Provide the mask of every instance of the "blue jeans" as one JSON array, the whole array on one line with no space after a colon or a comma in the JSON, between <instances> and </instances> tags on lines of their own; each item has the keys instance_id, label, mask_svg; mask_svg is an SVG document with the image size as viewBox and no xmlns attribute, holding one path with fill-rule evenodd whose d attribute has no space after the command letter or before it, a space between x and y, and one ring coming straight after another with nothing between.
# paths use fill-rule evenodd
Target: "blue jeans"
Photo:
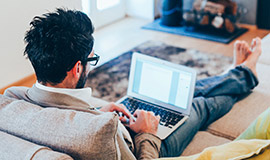
<instances>
[{"instance_id":1,"label":"blue jeans","mask_svg":"<svg viewBox=\"0 0 270 160\"><path fill-rule=\"evenodd\" d=\"M244 66L239 66L234 69L230 70L227 74L219 76L212 77L197 81L196 83L194 97L191 110L190 117L176 130L168 137L164 140L162 142L160 154L160 157L171 157L180 156L184 150L193 138L198 131L207 128L207 126L224 115L229 112L234 104L238 99L244 95L248 94L254 87L258 85L258 80L251 71L251 70Z\"/></svg>"}]
</instances>

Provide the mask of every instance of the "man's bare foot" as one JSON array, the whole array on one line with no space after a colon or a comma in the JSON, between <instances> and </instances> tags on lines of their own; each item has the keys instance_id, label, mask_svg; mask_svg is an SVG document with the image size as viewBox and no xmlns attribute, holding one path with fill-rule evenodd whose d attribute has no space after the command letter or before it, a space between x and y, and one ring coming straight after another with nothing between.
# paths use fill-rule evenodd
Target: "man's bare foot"
<instances>
[{"instance_id":1,"label":"man's bare foot","mask_svg":"<svg viewBox=\"0 0 270 160\"><path fill-rule=\"evenodd\" d=\"M233 53L234 53L233 60L233 64L223 72L222 73L222 74L226 74L227 73L232 69L241 64L243 64L249 55L250 53L251 55L251 50L249 46L246 41L241 41L237 40L234 44L234 48Z\"/></svg>"},{"instance_id":2,"label":"man's bare foot","mask_svg":"<svg viewBox=\"0 0 270 160\"><path fill-rule=\"evenodd\" d=\"M261 40L258 36L257 38L254 38L251 45L251 55L250 53L243 64L249 68L254 74L257 77L256 65L259 57L260 57L262 51L261 44Z\"/></svg>"},{"instance_id":3,"label":"man's bare foot","mask_svg":"<svg viewBox=\"0 0 270 160\"><path fill-rule=\"evenodd\" d=\"M248 44L246 43L248 42L242 41L236 41L234 45L234 58L233 67L235 67L243 63L244 63L247 58L251 53L251 50Z\"/></svg>"}]
</instances>

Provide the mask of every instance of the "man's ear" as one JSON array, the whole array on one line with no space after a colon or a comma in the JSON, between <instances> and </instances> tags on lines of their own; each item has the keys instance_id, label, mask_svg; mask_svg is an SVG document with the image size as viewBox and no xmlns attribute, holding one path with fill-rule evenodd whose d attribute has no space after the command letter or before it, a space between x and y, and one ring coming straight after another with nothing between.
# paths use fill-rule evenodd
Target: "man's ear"
<instances>
[{"instance_id":1,"label":"man's ear","mask_svg":"<svg viewBox=\"0 0 270 160\"><path fill-rule=\"evenodd\" d=\"M78 61L74 66L71 71L73 76L77 78L79 78L83 69L82 64L81 66L81 61Z\"/></svg>"}]
</instances>

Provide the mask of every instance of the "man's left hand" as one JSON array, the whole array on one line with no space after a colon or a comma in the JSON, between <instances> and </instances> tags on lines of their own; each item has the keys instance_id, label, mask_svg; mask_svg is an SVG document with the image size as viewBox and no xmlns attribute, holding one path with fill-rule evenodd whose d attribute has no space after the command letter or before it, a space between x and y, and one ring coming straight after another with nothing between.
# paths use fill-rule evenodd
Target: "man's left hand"
<instances>
[{"instance_id":1,"label":"man's left hand","mask_svg":"<svg viewBox=\"0 0 270 160\"><path fill-rule=\"evenodd\" d=\"M129 120L131 116L131 114L126 107L122 104L116 104L112 102L107 105L101 108L100 111L105 112L116 112L119 116L119 113L122 113L122 116L119 117L120 121L124 123L127 121L125 117L123 116L126 116Z\"/></svg>"}]
</instances>

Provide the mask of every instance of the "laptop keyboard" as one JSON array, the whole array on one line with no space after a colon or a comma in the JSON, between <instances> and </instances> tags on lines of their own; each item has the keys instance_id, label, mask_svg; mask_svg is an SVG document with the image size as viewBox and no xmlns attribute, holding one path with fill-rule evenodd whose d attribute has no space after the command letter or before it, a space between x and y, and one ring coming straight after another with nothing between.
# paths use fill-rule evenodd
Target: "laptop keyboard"
<instances>
[{"instance_id":1,"label":"laptop keyboard","mask_svg":"<svg viewBox=\"0 0 270 160\"><path fill-rule=\"evenodd\" d=\"M120 103L124 105L128 108L127 109L131 112L132 115L137 109L143 110L150 111L154 112L156 116L159 115L161 119L160 120L160 125L162 125L166 127L171 128L177 124L184 116L182 114L164 109L155 105L155 106L136 99L126 98L125 100Z\"/></svg>"}]
</instances>

